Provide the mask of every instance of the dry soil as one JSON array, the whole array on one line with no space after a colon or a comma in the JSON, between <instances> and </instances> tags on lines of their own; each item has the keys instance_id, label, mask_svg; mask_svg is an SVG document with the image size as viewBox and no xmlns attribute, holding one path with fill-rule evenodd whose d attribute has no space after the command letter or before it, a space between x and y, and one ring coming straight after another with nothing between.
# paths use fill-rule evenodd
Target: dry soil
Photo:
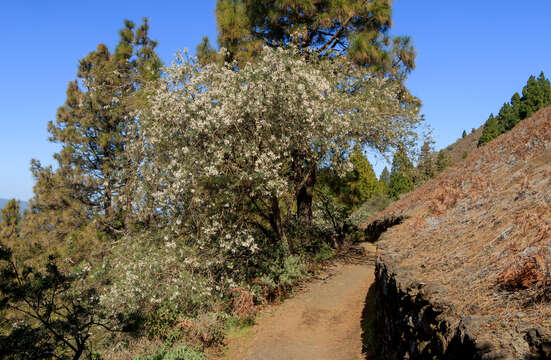
<instances>
[{"instance_id":1,"label":"dry soil","mask_svg":"<svg viewBox=\"0 0 551 360\"><path fill-rule=\"evenodd\" d=\"M332 267L312 281L307 283L291 298L278 305L273 306L263 311L253 328L244 336L230 340L225 360L314 360L356 360L369 358L368 350L362 348L362 320L365 324L365 313L367 295L374 278L374 245L366 243L361 245L366 250L364 255L346 256L336 262Z\"/></svg>"}]
</instances>

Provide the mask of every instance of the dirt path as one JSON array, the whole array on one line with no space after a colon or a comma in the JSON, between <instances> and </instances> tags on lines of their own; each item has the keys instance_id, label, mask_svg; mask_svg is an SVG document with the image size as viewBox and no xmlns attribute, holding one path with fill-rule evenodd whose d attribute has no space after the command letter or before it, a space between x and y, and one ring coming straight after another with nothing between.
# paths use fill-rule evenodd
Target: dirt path
<instances>
[{"instance_id":1,"label":"dirt path","mask_svg":"<svg viewBox=\"0 0 551 360\"><path fill-rule=\"evenodd\" d=\"M226 359L231 360L325 360L347 360L366 359L366 354L362 354L362 324L367 320L362 318L368 291L374 279L374 260L375 246L366 243L361 245L366 251L365 256L349 256L338 262L324 274L306 285L296 295L282 303L265 311L247 335L230 341Z\"/></svg>"}]
</instances>

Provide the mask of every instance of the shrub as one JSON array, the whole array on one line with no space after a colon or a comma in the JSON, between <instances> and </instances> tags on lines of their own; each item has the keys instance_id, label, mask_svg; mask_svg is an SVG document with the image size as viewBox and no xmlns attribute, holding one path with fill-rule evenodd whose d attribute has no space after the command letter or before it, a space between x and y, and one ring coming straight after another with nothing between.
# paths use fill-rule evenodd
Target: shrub
<instances>
[{"instance_id":1,"label":"shrub","mask_svg":"<svg viewBox=\"0 0 551 360\"><path fill-rule=\"evenodd\" d=\"M317 252L314 258L314 261L319 262L323 262L328 260L335 256L335 250L328 245L327 243L323 243L318 253Z\"/></svg>"},{"instance_id":2,"label":"shrub","mask_svg":"<svg viewBox=\"0 0 551 360\"><path fill-rule=\"evenodd\" d=\"M206 360L205 355L187 346L183 346L172 350L158 350L155 354L151 355L143 355L135 357L133 360Z\"/></svg>"},{"instance_id":3,"label":"shrub","mask_svg":"<svg viewBox=\"0 0 551 360\"><path fill-rule=\"evenodd\" d=\"M121 239L113 248L111 254L94 273L96 280L109 279L109 283L101 294L101 302L111 314L111 316L144 322L147 321L154 332L165 334L181 314L193 317L211 310L224 291L220 285L216 286L212 275L201 271L202 267L206 267L209 259L199 260L197 253L184 245L182 241L172 240L161 233L146 233Z\"/></svg>"},{"instance_id":4,"label":"shrub","mask_svg":"<svg viewBox=\"0 0 551 360\"><path fill-rule=\"evenodd\" d=\"M87 271L69 275L61 273L51 256L44 271L27 267L20 269L13 259L11 251L0 245L0 311L9 314L0 324L0 359L78 359L89 353L89 341L93 330L98 327L107 328L108 323L104 318L97 294L94 288L82 286Z\"/></svg>"}]
</instances>

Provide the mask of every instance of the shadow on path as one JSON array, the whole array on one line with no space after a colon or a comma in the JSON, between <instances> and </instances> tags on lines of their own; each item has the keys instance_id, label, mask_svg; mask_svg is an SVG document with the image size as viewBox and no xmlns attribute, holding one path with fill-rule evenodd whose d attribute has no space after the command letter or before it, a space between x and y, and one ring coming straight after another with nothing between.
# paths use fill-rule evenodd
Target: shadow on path
<instances>
[{"instance_id":1,"label":"shadow on path","mask_svg":"<svg viewBox=\"0 0 551 360\"><path fill-rule=\"evenodd\" d=\"M361 318L362 340L362 352L365 356L366 360L377 360L376 351L376 315L375 292L375 285L373 282L368 291L365 300Z\"/></svg>"}]
</instances>

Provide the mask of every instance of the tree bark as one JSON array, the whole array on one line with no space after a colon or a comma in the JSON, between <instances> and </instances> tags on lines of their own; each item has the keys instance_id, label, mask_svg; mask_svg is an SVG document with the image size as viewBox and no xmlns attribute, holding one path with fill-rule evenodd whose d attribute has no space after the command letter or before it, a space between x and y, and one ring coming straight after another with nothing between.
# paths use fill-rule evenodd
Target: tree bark
<instances>
[{"instance_id":1,"label":"tree bark","mask_svg":"<svg viewBox=\"0 0 551 360\"><path fill-rule=\"evenodd\" d=\"M311 225L312 221L312 206L313 194L314 186L316 182L316 171L315 164L301 188L300 188L296 199L298 220L302 223L306 225Z\"/></svg>"},{"instance_id":2,"label":"tree bark","mask_svg":"<svg viewBox=\"0 0 551 360\"><path fill-rule=\"evenodd\" d=\"M270 224L276 234L276 237L286 246L288 251L291 253L294 251L292 245L286 236L284 227L283 227L279 205L279 200L275 195L272 199L270 218Z\"/></svg>"}]
</instances>

